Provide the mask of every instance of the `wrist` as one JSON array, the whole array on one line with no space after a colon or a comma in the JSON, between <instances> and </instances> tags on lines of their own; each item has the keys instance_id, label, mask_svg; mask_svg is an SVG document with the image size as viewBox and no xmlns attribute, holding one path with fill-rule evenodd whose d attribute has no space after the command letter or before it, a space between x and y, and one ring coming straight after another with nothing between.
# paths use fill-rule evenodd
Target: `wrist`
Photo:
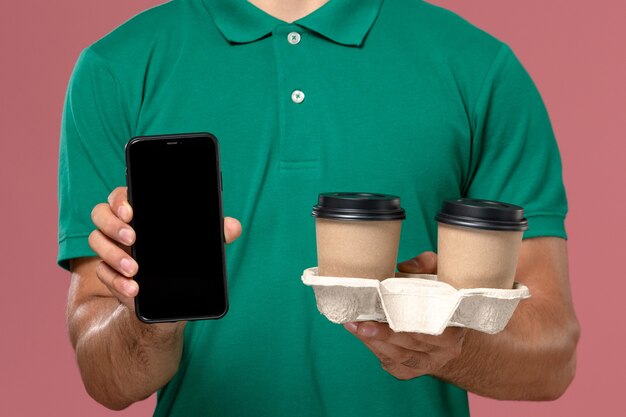
<instances>
[{"instance_id":1,"label":"wrist","mask_svg":"<svg viewBox=\"0 0 626 417\"><path fill-rule=\"evenodd\" d=\"M144 323L137 318L136 313L123 305L120 305L119 309L123 309L124 321L128 326L127 331L131 333L141 346L152 349L157 349L163 351L168 351L182 343L182 338L187 321L167 323Z\"/></svg>"}]
</instances>

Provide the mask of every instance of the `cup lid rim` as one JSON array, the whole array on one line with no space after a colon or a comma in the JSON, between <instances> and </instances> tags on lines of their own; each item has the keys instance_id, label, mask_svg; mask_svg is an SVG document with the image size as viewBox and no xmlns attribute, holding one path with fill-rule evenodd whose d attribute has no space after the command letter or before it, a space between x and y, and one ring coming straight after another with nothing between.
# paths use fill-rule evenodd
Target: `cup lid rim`
<instances>
[{"instance_id":1,"label":"cup lid rim","mask_svg":"<svg viewBox=\"0 0 626 417\"><path fill-rule=\"evenodd\" d=\"M457 199L448 199L443 202L442 208L436 216L435 220L440 223L458 226L489 230L514 231L524 231L528 229L528 221L524 216L524 210L521 206L492 200L486 200L466 198L459 198Z\"/></svg>"},{"instance_id":2,"label":"cup lid rim","mask_svg":"<svg viewBox=\"0 0 626 417\"><path fill-rule=\"evenodd\" d=\"M396 220L402 220L406 218L405 210L400 205L400 197L388 194L355 192L334 192L332 193L322 193L318 195L318 204L314 206L311 213L313 217L320 218L340 220L360 220L373 221Z\"/></svg>"}]
</instances>

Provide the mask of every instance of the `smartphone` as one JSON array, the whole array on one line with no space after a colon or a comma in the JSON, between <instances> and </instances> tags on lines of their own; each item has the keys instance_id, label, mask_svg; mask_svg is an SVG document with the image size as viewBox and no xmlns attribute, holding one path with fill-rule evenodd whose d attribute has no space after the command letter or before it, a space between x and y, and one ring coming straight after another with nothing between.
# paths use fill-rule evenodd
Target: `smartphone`
<instances>
[{"instance_id":1,"label":"smartphone","mask_svg":"<svg viewBox=\"0 0 626 417\"><path fill-rule=\"evenodd\" d=\"M133 218L131 224L136 233L136 242L131 246L132 255L139 265L138 272L134 278L140 287L135 300L136 316L143 322L150 323L205 319L217 319L223 317L228 309L222 205L222 190L218 143L217 139L210 133L181 134L133 137L126 145L126 178L128 189L128 199L133 209Z\"/></svg>"}]
</instances>

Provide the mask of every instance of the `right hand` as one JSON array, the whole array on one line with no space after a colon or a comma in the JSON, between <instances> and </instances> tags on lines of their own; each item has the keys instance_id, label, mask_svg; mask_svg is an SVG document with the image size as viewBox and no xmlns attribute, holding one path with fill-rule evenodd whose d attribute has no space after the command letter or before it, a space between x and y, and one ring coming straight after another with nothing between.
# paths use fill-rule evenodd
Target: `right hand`
<instances>
[{"instance_id":1,"label":"right hand","mask_svg":"<svg viewBox=\"0 0 626 417\"><path fill-rule=\"evenodd\" d=\"M140 267L130 255L130 247L135 241L135 231L128 225L134 215L127 198L127 187L118 187L111 192L108 198L108 203L101 203L95 206L91 214L91 218L97 229L89 235L89 245L101 260L96 269L96 273L99 279L119 301L132 311L134 311L134 298L139 290L137 282L132 279ZM241 233L241 225L239 221L230 217L224 217L224 231L226 243L234 241Z\"/></svg>"}]
</instances>

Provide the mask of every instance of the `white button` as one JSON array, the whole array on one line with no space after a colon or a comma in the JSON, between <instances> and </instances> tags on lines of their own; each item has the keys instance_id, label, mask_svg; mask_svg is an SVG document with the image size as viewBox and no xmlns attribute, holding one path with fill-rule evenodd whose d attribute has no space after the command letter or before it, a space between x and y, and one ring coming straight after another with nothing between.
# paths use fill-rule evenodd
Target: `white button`
<instances>
[{"instance_id":1,"label":"white button","mask_svg":"<svg viewBox=\"0 0 626 417\"><path fill-rule=\"evenodd\" d=\"M290 44L295 45L299 43L301 39L301 35L297 32L290 32L287 37Z\"/></svg>"},{"instance_id":2,"label":"white button","mask_svg":"<svg viewBox=\"0 0 626 417\"><path fill-rule=\"evenodd\" d=\"M298 90L294 90L291 95L291 98L294 103L299 104L303 102L305 97L304 93L302 91Z\"/></svg>"}]
</instances>

